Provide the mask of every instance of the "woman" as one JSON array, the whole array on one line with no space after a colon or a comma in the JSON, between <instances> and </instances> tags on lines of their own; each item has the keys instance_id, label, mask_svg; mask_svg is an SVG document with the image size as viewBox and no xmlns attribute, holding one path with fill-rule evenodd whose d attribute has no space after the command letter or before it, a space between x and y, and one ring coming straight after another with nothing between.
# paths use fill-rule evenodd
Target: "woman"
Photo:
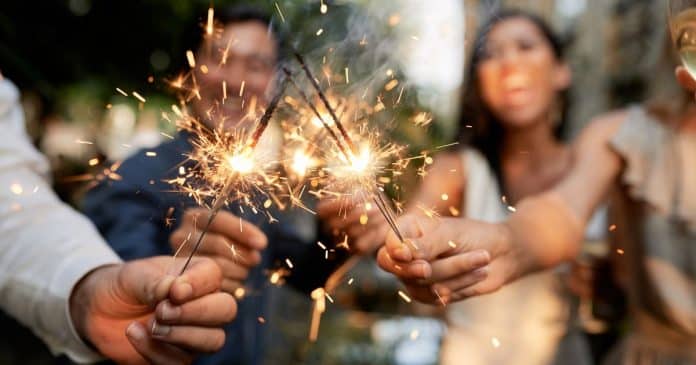
<instances>
[{"instance_id":1,"label":"woman","mask_svg":"<svg viewBox=\"0 0 696 365\"><path fill-rule=\"evenodd\" d=\"M412 295L419 300L434 302L440 297L453 301L492 292L523 276L573 258L577 255L581 234L595 208L612 192L612 205L616 212L614 220L620 269L627 292L632 324L626 339L609 360L613 364L696 364L696 107L692 100L675 108L660 109L636 106L598 118L580 136L574 150L574 166L557 186L548 192L524 200L517 205L516 210L505 222L494 224L464 219L433 222L411 216L401 225L420 228L406 233L417 244L418 250L410 250L391 236L387 237L386 246L379 254L380 265L399 276L407 284ZM681 66L677 71L678 80L687 90L696 91L696 83ZM452 248L448 242L465 242ZM458 266L448 264L457 260Z\"/></svg>"},{"instance_id":2,"label":"woman","mask_svg":"<svg viewBox=\"0 0 696 365\"><path fill-rule=\"evenodd\" d=\"M484 24L476 39L468 67L467 83L463 95L463 111L460 126L466 149L438 156L414 200L422 207L434 208L442 215L462 214L467 217L492 222L505 220L511 206L524 197L541 192L556 184L572 165L570 149L559 138L567 105L565 93L571 82L571 72L563 59L561 43L544 22L533 15L518 11L503 11ZM446 314L449 327L442 351L442 364L460 364L464 358L467 364L551 364L562 338L568 332L569 298L563 292L558 273L547 271L518 282L495 294L448 306ZM587 357L583 348L575 351Z\"/></svg>"}]
</instances>

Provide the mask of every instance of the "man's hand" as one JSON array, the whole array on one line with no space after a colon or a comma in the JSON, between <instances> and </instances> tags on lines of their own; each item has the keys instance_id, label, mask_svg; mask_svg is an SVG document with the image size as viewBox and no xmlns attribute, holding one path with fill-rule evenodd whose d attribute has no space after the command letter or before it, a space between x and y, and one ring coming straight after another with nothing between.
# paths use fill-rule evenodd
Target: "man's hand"
<instances>
[{"instance_id":1,"label":"man's hand","mask_svg":"<svg viewBox=\"0 0 696 365\"><path fill-rule=\"evenodd\" d=\"M396 275L404 284L414 299L427 303L446 303L495 291L510 279L514 263L510 258L514 253L507 243L505 226L501 225L491 224L460 218L446 218L434 219L413 215L406 215L398 220L406 241L401 243L392 232L387 235L385 246L379 250L378 263L383 269Z\"/></svg>"},{"instance_id":2,"label":"man's hand","mask_svg":"<svg viewBox=\"0 0 696 365\"><path fill-rule=\"evenodd\" d=\"M256 226L226 211L220 211L215 218L201 244L197 255L213 259L220 267L223 275L222 290L232 294L237 288L241 287L243 282L248 277L249 270L261 262L261 252L267 245L267 239L264 233ZM209 211L204 209L190 209L185 212L182 225L170 235L170 243L175 253L184 243L191 250L207 223Z\"/></svg>"},{"instance_id":3,"label":"man's hand","mask_svg":"<svg viewBox=\"0 0 696 365\"><path fill-rule=\"evenodd\" d=\"M236 303L231 295L218 291L222 280L221 271L215 263L207 259L195 259L184 274L176 278L166 273L172 262L172 257L158 257L95 269L83 278L74 289L70 301L70 311L78 333L94 345L99 352L118 363L129 364L189 364L195 352L215 352L224 345L225 333L220 327L233 319L236 314Z\"/></svg>"},{"instance_id":4,"label":"man's hand","mask_svg":"<svg viewBox=\"0 0 696 365\"><path fill-rule=\"evenodd\" d=\"M369 254L377 250L384 242L389 226L377 207L373 204L366 203L356 204L347 203L344 201L332 199L327 199L322 201L318 204L317 211L319 217L328 231L339 241L343 240L344 235L348 235L348 243L353 253L360 254Z\"/></svg>"}]
</instances>

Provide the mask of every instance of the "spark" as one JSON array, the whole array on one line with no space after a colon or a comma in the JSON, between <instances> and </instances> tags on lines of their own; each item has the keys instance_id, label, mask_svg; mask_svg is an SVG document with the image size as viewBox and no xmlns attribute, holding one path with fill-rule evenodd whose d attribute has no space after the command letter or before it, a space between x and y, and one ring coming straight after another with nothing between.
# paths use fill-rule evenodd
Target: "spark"
<instances>
[{"instance_id":1,"label":"spark","mask_svg":"<svg viewBox=\"0 0 696 365\"><path fill-rule=\"evenodd\" d=\"M195 68L196 64L196 63L193 51L189 50L187 50L186 53L186 57L189 65L191 69Z\"/></svg>"},{"instance_id":2,"label":"spark","mask_svg":"<svg viewBox=\"0 0 696 365\"><path fill-rule=\"evenodd\" d=\"M274 3L276 9L278 13L281 18L282 22L285 23L285 18L277 2Z\"/></svg>"},{"instance_id":3,"label":"spark","mask_svg":"<svg viewBox=\"0 0 696 365\"><path fill-rule=\"evenodd\" d=\"M326 14L328 9L327 5L324 2L324 0L320 0L320 13L322 14Z\"/></svg>"},{"instance_id":4,"label":"spark","mask_svg":"<svg viewBox=\"0 0 696 365\"><path fill-rule=\"evenodd\" d=\"M144 103L146 102L146 99L141 95L138 92L134 91L133 90L132 95L141 102Z\"/></svg>"},{"instance_id":5,"label":"spark","mask_svg":"<svg viewBox=\"0 0 696 365\"><path fill-rule=\"evenodd\" d=\"M499 348L501 344L498 338L494 337L491 338L491 343L494 348Z\"/></svg>"},{"instance_id":6,"label":"spark","mask_svg":"<svg viewBox=\"0 0 696 365\"><path fill-rule=\"evenodd\" d=\"M122 94L122 95L127 97L129 95L126 92L121 89L117 87L116 90L118 93Z\"/></svg>"},{"instance_id":7,"label":"spark","mask_svg":"<svg viewBox=\"0 0 696 365\"><path fill-rule=\"evenodd\" d=\"M157 153L153 151L147 151L146 154L146 156L151 157L156 157L157 155Z\"/></svg>"},{"instance_id":8,"label":"spark","mask_svg":"<svg viewBox=\"0 0 696 365\"><path fill-rule=\"evenodd\" d=\"M410 303L412 302L412 300L407 294L400 290L399 289L398 294L405 302Z\"/></svg>"},{"instance_id":9,"label":"spark","mask_svg":"<svg viewBox=\"0 0 696 365\"><path fill-rule=\"evenodd\" d=\"M399 83L400 82L396 79L392 79L384 86L385 91L390 91L394 89Z\"/></svg>"},{"instance_id":10,"label":"spark","mask_svg":"<svg viewBox=\"0 0 696 365\"><path fill-rule=\"evenodd\" d=\"M88 165L93 167L94 166L98 165L100 161L99 160L98 158L93 158L88 161Z\"/></svg>"},{"instance_id":11,"label":"spark","mask_svg":"<svg viewBox=\"0 0 696 365\"><path fill-rule=\"evenodd\" d=\"M239 92L239 96L242 97L244 93L245 86L245 82L244 79L241 83L240 89Z\"/></svg>"},{"instance_id":12,"label":"spark","mask_svg":"<svg viewBox=\"0 0 696 365\"><path fill-rule=\"evenodd\" d=\"M214 27L214 10L211 6L208 10L207 24L206 29L206 33L209 37L213 35Z\"/></svg>"}]
</instances>

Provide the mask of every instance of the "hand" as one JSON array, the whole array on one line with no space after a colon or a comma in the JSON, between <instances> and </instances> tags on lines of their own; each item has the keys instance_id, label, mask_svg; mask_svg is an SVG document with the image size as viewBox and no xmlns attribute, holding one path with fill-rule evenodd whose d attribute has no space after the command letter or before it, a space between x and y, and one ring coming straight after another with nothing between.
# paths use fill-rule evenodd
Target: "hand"
<instances>
[{"instance_id":1,"label":"hand","mask_svg":"<svg viewBox=\"0 0 696 365\"><path fill-rule=\"evenodd\" d=\"M385 245L378 253L378 263L385 270L394 274L405 284L407 289L414 299L427 303L448 303L469 297L493 292L511 279L515 262L512 258L514 252L508 243L506 227L502 225L491 224L460 218L448 218L434 219L412 215L406 215L399 219L399 225L402 229L406 242L401 243L393 233L388 233Z\"/></svg>"},{"instance_id":2,"label":"hand","mask_svg":"<svg viewBox=\"0 0 696 365\"><path fill-rule=\"evenodd\" d=\"M318 204L317 211L319 217L329 232L339 241L343 239L343 234L348 235L348 244L353 252L359 254L369 254L377 250L384 242L389 226L377 207L372 204L362 203L356 204L335 199L325 199Z\"/></svg>"},{"instance_id":3,"label":"hand","mask_svg":"<svg viewBox=\"0 0 696 365\"><path fill-rule=\"evenodd\" d=\"M679 66L675 69L675 73L677 80L682 87L683 88L688 91L694 93L696 92L696 81L686 69L684 66Z\"/></svg>"},{"instance_id":4,"label":"hand","mask_svg":"<svg viewBox=\"0 0 696 365\"><path fill-rule=\"evenodd\" d=\"M241 287L248 275L249 270L261 262L261 252L267 245L267 239L264 233L256 226L226 211L220 211L213 221L200 246L196 255L211 258L220 266L223 275L222 290L229 293L234 293L235 289ZM189 209L184 213L183 222L170 236L170 244L175 253L184 243L191 250L208 221L208 210L202 209Z\"/></svg>"},{"instance_id":5,"label":"hand","mask_svg":"<svg viewBox=\"0 0 696 365\"><path fill-rule=\"evenodd\" d=\"M184 274L177 278L165 274L172 262L171 257L157 257L96 269L83 278L74 289L70 301L70 311L78 333L93 344L99 352L118 363L129 364L189 364L195 352L215 352L224 345L225 333L220 327L234 318L236 314L236 303L230 294L218 292L222 278L220 270L210 259L195 259Z\"/></svg>"}]
</instances>

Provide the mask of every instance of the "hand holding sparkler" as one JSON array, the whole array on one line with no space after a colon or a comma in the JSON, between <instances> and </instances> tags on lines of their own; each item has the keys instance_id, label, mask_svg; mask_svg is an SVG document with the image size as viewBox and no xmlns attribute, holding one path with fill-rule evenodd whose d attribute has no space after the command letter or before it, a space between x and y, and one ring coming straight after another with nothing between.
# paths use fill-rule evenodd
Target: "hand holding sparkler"
<instances>
[{"instance_id":1,"label":"hand holding sparkler","mask_svg":"<svg viewBox=\"0 0 696 365\"><path fill-rule=\"evenodd\" d=\"M226 211L220 211L213 220L204 239L199 248L197 255L210 258L216 262L222 271L223 277L221 290L232 294L241 287L243 282L247 277L250 270L261 262L261 252L267 245L267 239L264 233L257 227L251 223ZM170 236L170 244L175 252L185 247L187 243L196 239L205 228L208 210L204 209L190 209L185 212L182 223Z\"/></svg>"},{"instance_id":2,"label":"hand holding sparkler","mask_svg":"<svg viewBox=\"0 0 696 365\"><path fill-rule=\"evenodd\" d=\"M498 242L504 235L496 225L459 218L443 218L435 220L417 215L407 215L400 218L401 226L406 228L404 232L406 241L414 244L405 244L393 234L387 234L385 245L378 253L378 262L381 267L397 276L406 286L409 292L418 301L434 304L438 303L442 304L493 291L502 285L502 279L494 275L489 277L490 272L499 273L501 269L493 270L496 262L490 259L494 255L505 255L498 248Z\"/></svg>"},{"instance_id":3,"label":"hand holding sparkler","mask_svg":"<svg viewBox=\"0 0 696 365\"><path fill-rule=\"evenodd\" d=\"M369 254L375 252L384 242L386 235L390 228L388 223L378 208L374 206L372 202L360 203L346 203L338 199L324 199L317 205L317 213L319 218L327 229L339 242L344 240L344 235L347 235L347 243L353 252L359 254Z\"/></svg>"}]
</instances>

